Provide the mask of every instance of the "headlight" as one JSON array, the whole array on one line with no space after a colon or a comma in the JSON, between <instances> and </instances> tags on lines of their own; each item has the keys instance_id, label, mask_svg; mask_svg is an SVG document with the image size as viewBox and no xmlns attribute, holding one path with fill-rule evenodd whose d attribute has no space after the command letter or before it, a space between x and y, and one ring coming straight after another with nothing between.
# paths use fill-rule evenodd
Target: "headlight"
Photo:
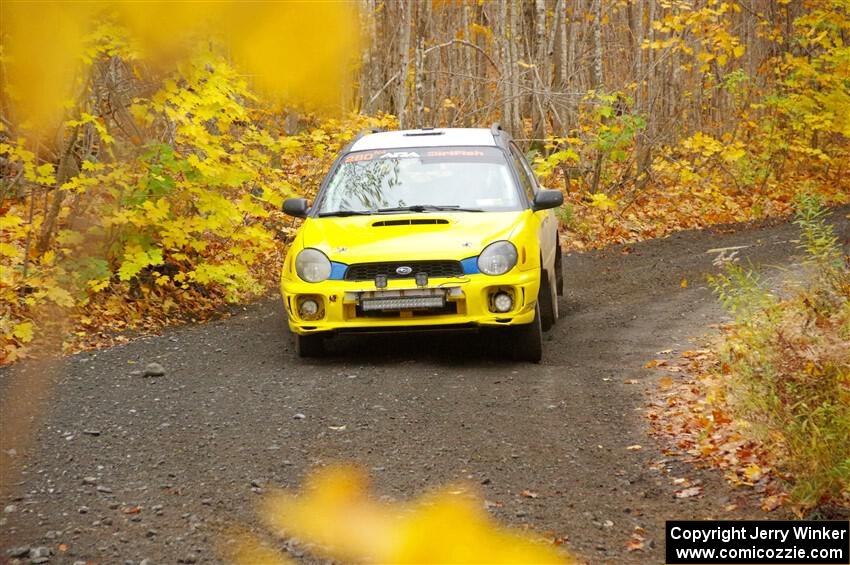
<instances>
[{"instance_id":1,"label":"headlight","mask_svg":"<svg viewBox=\"0 0 850 565\"><path fill-rule=\"evenodd\" d=\"M324 253L314 248L304 248L297 256L295 262L295 269L298 276L306 282L315 283L327 280L331 273L331 263Z\"/></svg>"},{"instance_id":2,"label":"headlight","mask_svg":"<svg viewBox=\"0 0 850 565\"><path fill-rule=\"evenodd\" d=\"M481 272L491 276L501 275L507 272L515 266L517 261L517 251L514 245L507 241L498 241L487 246L478 257L478 267Z\"/></svg>"}]
</instances>

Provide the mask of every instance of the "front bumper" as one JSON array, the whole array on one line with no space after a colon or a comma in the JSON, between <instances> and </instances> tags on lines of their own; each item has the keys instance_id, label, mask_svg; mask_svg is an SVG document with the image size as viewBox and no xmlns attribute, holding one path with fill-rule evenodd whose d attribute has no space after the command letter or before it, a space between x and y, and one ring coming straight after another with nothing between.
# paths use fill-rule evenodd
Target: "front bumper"
<instances>
[{"instance_id":1,"label":"front bumper","mask_svg":"<svg viewBox=\"0 0 850 565\"><path fill-rule=\"evenodd\" d=\"M521 271L515 269L506 275L490 276L482 274L468 275L461 278L436 278L429 280L426 289L435 289L446 294L446 305L443 309L423 310L403 310L380 313L365 311L361 300L378 290L373 282L361 281L327 280L321 283L308 283L292 278L282 278L281 288L290 328L294 333L303 335L321 332L343 332L382 331L457 327L504 326L532 323L540 281L540 271L536 269ZM493 311L493 295L499 291L510 293L513 299L513 309L504 313ZM421 290L413 279L389 280L388 285L383 291ZM319 312L311 319L301 318L298 306L305 299L315 300L319 305Z\"/></svg>"}]
</instances>

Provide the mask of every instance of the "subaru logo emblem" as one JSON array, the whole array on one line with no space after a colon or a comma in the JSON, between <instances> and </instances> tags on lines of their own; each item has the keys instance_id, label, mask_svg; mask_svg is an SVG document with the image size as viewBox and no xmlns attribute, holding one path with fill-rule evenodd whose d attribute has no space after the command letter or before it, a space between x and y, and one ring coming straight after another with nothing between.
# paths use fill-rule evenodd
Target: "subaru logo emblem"
<instances>
[{"instance_id":1,"label":"subaru logo emblem","mask_svg":"<svg viewBox=\"0 0 850 565\"><path fill-rule=\"evenodd\" d=\"M406 266L399 266L401 267L397 267L395 271L399 275L405 276L411 274L413 270L412 267Z\"/></svg>"}]
</instances>

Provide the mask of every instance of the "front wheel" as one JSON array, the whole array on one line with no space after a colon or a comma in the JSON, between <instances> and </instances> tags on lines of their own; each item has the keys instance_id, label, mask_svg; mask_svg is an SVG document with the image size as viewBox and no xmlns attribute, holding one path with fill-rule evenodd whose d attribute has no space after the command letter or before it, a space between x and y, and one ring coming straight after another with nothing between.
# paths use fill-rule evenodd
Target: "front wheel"
<instances>
[{"instance_id":1,"label":"front wheel","mask_svg":"<svg viewBox=\"0 0 850 565\"><path fill-rule=\"evenodd\" d=\"M511 328L512 334L511 352L513 360L539 363L542 358L542 332L540 310L539 305L536 305L534 320L529 324L516 326Z\"/></svg>"},{"instance_id":2,"label":"front wheel","mask_svg":"<svg viewBox=\"0 0 850 565\"><path fill-rule=\"evenodd\" d=\"M540 311L542 330L549 331L556 323L559 317L558 295L556 285L552 285L547 271L542 271L541 276L540 288L538 295L538 303Z\"/></svg>"},{"instance_id":3,"label":"front wheel","mask_svg":"<svg viewBox=\"0 0 850 565\"><path fill-rule=\"evenodd\" d=\"M557 286L557 296L564 296L564 282L562 262L562 252L559 246L557 250L555 265L555 269Z\"/></svg>"},{"instance_id":4,"label":"front wheel","mask_svg":"<svg viewBox=\"0 0 850 565\"><path fill-rule=\"evenodd\" d=\"M321 357L325 351L324 343L325 339L321 334L311 334L305 335L295 334L295 347L297 356L302 358Z\"/></svg>"}]
</instances>

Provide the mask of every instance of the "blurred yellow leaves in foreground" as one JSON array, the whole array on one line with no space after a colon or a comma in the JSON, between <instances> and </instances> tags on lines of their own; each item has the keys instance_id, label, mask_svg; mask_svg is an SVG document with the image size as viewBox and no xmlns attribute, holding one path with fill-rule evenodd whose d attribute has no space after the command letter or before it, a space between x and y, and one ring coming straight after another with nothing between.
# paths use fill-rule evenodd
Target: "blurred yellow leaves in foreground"
<instances>
[{"instance_id":1,"label":"blurred yellow leaves in foreground","mask_svg":"<svg viewBox=\"0 0 850 565\"><path fill-rule=\"evenodd\" d=\"M463 489L441 490L407 503L383 503L369 496L366 477L353 467L336 466L316 471L307 481L300 496L281 491L270 495L264 501L260 510L262 519L275 534L297 538L322 557L349 562L374 563L573 563L571 559L548 542L497 525L485 512L482 501ZM226 551L231 560L238 565L279 565L291 562L255 538L244 535Z\"/></svg>"},{"instance_id":2,"label":"blurred yellow leaves in foreground","mask_svg":"<svg viewBox=\"0 0 850 565\"><path fill-rule=\"evenodd\" d=\"M189 55L201 49L208 51L214 49L224 54L247 76L249 83L269 97L290 105L316 109L337 106L348 91L346 87L359 47L357 6L348 2L243 2L232 0L180 2L155 0L143 2L112 2L102 1L72 2L21 0L0 1L2 32L0 58L8 74L4 77L5 87L20 113L15 120L43 133L59 124L65 106L72 105L86 77L83 69L92 62L86 46L95 24L109 21L120 31L113 35L130 37L130 50L149 67L168 72ZM127 45L115 45L115 52L127 53Z\"/></svg>"}]
</instances>

